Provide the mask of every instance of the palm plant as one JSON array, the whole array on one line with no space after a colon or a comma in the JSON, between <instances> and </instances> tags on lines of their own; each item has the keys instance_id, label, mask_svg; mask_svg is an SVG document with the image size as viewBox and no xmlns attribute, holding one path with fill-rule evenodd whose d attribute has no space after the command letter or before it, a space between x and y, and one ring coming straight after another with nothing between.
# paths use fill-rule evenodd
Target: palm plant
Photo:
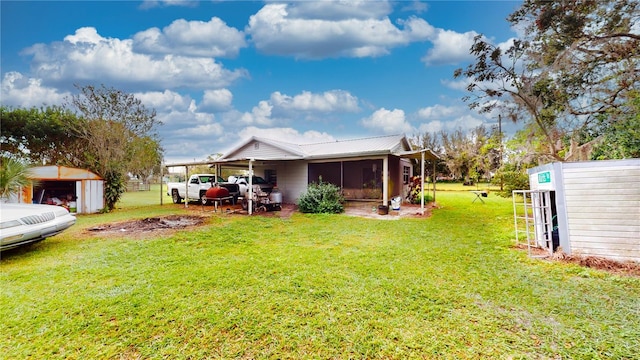
<instances>
[{"instance_id":1,"label":"palm plant","mask_svg":"<svg viewBox=\"0 0 640 360\"><path fill-rule=\"evenodd\" d=\"M4 198L9 197L10 194L19 192L20 188L30 184L29 173L29 166L24 163L8 157L0 157L0 198Z\"/></svg>"}]
</instances>

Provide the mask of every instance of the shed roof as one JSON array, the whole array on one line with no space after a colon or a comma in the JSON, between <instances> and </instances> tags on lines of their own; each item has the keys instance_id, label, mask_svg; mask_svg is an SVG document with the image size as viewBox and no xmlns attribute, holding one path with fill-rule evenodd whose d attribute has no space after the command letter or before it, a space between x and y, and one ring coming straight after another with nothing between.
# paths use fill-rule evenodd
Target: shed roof
<instances>
[{"instance_id":1,"label":"shed roof","mask_svg":"<svg viewBox=\"0 0 640 360\"><path fill-rule=\"evenodd\" d=\"M34 167L29 169L29 179L48 180L104 180L96 174L85 169L74 168L70 167L53 165L49 166Z\"/></svg>"}]
</instances>

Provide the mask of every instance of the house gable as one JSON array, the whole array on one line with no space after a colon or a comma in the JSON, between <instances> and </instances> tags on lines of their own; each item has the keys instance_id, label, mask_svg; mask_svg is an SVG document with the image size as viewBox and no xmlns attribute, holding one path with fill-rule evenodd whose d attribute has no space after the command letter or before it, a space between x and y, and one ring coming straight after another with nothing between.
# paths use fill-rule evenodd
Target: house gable
<instances>
[{"instance_id":1,"label":"house gable","mask_svg":"<svg viewBox=\"0 0 640 360\"><path fill-rule=\"evenodd\" d=\"M305 156L292 144L282 143L268 139L256 138L252 138L235 149L224 155L221 159L229 161L229 160L252 159L276 159L281 160L292 159L290 160L301 159Z\"/></svg>"}]
</instances>

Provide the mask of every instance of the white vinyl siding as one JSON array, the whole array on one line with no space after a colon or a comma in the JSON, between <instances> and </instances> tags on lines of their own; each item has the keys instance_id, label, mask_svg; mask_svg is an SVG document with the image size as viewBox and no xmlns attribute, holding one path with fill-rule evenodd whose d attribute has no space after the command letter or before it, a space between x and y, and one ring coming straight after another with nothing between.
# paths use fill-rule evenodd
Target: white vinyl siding
<instances>
[{"instance_id":1,"label":"white vinyl siding","mask_svg":"<svg viewBox=\"0 0 640 360\"><path fill-rule=\"evenodd\" d=\"M563 166L564 199L566 207L569 238L572 252L585 255L598 256L621 260L629 260L640 261L640 166L632 165L617 166L614 162L593 162L590 167L580 166L567 163Z\"/></svg>"},{"instance_id":2,"label":"white vinyl siding","mask_svg":"<svg viewBox=\"0 0 640 360\"><path fill-rule=\"evenodd\" d=\"M307 191L308 179L307 161L296 161L294 162L281 162L278 166L278 186L283 193L283 201L287 203L296 203L300 196L302 194Z\"/></svg>"},{"instance_id":3,"label":"white vinyl siding","mask_svg":"<svg viewBox=\"0 0 640 360\"><path fill-rule=\"evenodd\" d=\"M300 195L307 190L308 179L307 162L305 161L275 161L266 166L256 166L254 169L254 174L258 176L264 177L264 170L269 169L277 171L277 186L283 195L283 202L288 203L296 203Z\"/></svg>"}]
</instances>

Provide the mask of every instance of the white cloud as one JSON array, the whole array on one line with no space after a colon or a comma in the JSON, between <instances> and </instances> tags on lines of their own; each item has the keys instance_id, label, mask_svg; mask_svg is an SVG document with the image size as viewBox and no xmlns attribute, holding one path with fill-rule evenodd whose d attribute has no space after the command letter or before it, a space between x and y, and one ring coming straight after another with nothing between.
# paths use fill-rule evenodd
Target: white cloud
<instances>
[{"instance_id":1,"label":"white cloud","mask_svg":"<svg viewBox=\"0 0 640 360\"><path fill-rule=\"evenodd\" d=\"M141 101L146 107L153 108L157 111L162 112L168 112L176 110L181 111L187 111L193 103L193 101L189 95L182 95L176 92L168 90L163 91L165 92L155 92L135 93L134 96Z\"/></svg>"},{"instance_id":2,"label":"white cloud","mask_svg":"<svg viewBox=\"0 0 640 360\"><path fill-rule=\"evenodd\" d=\"M441 81L441 84L450 89L461 91L467 91L467 89L468 85L472 82L471 79L463 77L464 78L456 79L458 80L453 80L445 79Z\"/></svg>"},{"instance_id":3,"label":"white cloud","mask_svg":"<svg viewBox=\"0 0 640 360\"><path fill-rule=\"evenodd\" d=\"M436 120L440 120L464 113L466 109L462 108L459 106L448 106L437 104L436 105L428 107L423 108L418 110L417 114L419 119L429 120L431 119Z\"/></svg>"},{"instance_id":4,"label":"white cloud","mask_svg":"<svg viewBox=\"0 0 640 360\"><path fill-rule=\"evenodd\" d=\"M385 134L390 134L411 133L415 129L406 121L404 110L396 109L390 111L384 108L381 108L373 113L370 117L366 118L361 121L362 125L367 128L380 131Z\"/></svg>"},{"instance_id":5,"label":"white cloud","mask_svg":"<svg viewBox=\"0 0 640 360\"><path fill-rule=\"evenodd\" d=\"M301 1L296 3L289 7L289 16L293 18L321 19L326 20L364 19L387 16L392 10L391 4L387 1L353 0L340 0L336 1L330 0L321 0L319 1Z\"/></svg>"},{"instance_id":6,"label":"white cloud","mask_svg":"<svg viewBox=\"0 0 640 360\"><path fill-rule=\"evenodd\" d=\"M332 90L322 93L314 93L306 91L296 95L290 96L277 91L271 94L269 100L262 100L248 112L241 113L235 110L228 111L223 115L224 123L231 126L235 124L251 125L272 126L278 123L284 123L301 120L308 121L326 120L326 114L333 114L354 113L360 111L358 104L358 98L348 92L341 90Z\"/></svg>"},{"instance_id":7,"label":"white cloud","mask_svg":"<svg viewBox=\"0 0 640 360\"><path fill-rule=\"evenodd\" d=\"M450 119L442 120L434 120L418 125L418 133L436 133L441 131L450 132L459 129L463 131L468 131L484 124L483 120L471 114L467 114Z\"/></svg>"},{"instance_id":8,"label":"white cloud","mask_svg":"<svg viewBox=\"0 0 640 360\"><path fill-rule=\"evenodd\" d=\"M273 125L274 121L271 117L273 106L268 101L262 100L257 105L252 108L251 112L241 112L234 110L224 113L223 117L225 125L232 127L236 127L239 125L254 125L269 126Z\"/></svg>"},{"instance_id":9,"label":"white cloud","mask_svg":"<svg viewBox=\"0 0 640 360\"><path fill-rule=\"evenodd\" d=\"M7 72L2 80L0 93L0 97L2 105L17 107L38 107L44 105L61 105L67 97L72 95L68 92L61 92L57 89L43 86L41 79L33 78L29 78L18 72Z\"/></svg>"},{"instance_id":10,"label":"white cloud","mask_svg":"<svg viewBox=\"0 0 640 360\"><path fill-rule=\"evenodd\" d=\"M353 3L341 2L295 2L291 4L268 4L251 17L245 31L251 38L257 49L269 54L290 55L300 58L349 57L372 57L388 54L390 48L407 45L411 41L426 40L425 33L430 26L423 19L415 18L399 22L403 29L395 27L386 15L391 11L386 3L381 3L361 1ZM322 8L321 12L311 12L311 8Z\"/></svg>"},{"instance_id":11,"label":"white cloud","mask_svg":"<svg viewBox=\"0 0 640 360\"><path fill-rule=\"evenodd\" d=\"M313 131L308 131L301 133L297 130L292 128L260 128L251 126L243 129L239 132L239 139L243 140L254 136L273 139L294 144L305 144L336 141L334 137L325 132Z\"/></svg>"},{"instance_id":12,"label":"white cloud","mask_svg":"<svg viewBox=\"0 0 640 360\"><path fill-rule=\"evenodd\" d=\"M290 96L277 92L271 93L270 102L276 107L285 110L291 110L307 112L320 112L324 113L335 112L356 112L360 110L358 104L358 98L343 90L331 90L320 94L304 91L300 94L294 96Z\"/></svg>"},{"instance_id":13,"label":"white cloud","mask_svg":"<svg viewBox=\"0 0 640 360\"><path fill-rule=\"evenodd\" d=\"M224 129L222 125L218 123L211 123L207 124L198 125L191 127L187 127L182 130L182 136L196 137L210 139L220 136L224 133Z\"/></svg>"},{"instance_id":14,"label":"white cloud","mask_svg":"<svg viewBox=\"0 0 640 360\"><path fill-rule=\"evenodd\" d=\"M32 67L34 72L45 83L68 83L90 81L106 82L119 86L124 85L168 89L179 87L198 88L224 87L239 78L247 76L246 70L229 71L210 58L197 58L169 55L156 59L148 55L135 53L132 48L133 41L128 39L105 38L99 35L94 27L87 27L76 30L76 34L65 37L64 42L56 42L49 45L37 44L26 50L24 54L33 55Z\"/></svg>"},{"instance_id":15,"label":"white cloud","mask_svg":"<svg viewBox=\"0 0 640 360\"><path fill-rule=\"evenodd\" d=\"M199 0L144 0L140 6L140 8L144 9L148 9L158 7L180 6L187 7L194 7L198 5Z\"/></svg>"},{"instance_id":16,"label":"white cloud","mask_svg":"<svg viewBox=\"0 0 640 360\"><path fill-rule=\"evenodd\" d=\"M464 130L472 129L477 127L483 124L482 120L475 116L470 114L469 114L458 117L452 121L447 122L447 128L451 130L458 128L462 128Z\"/></svg>"},{"instance_id":17,"label":"white cloud","mask_svg":"<svg viewBox=\"0 0 640 360\"><path fill-rule=\"evenodd\" d=\"M422 13L426 12L428 8L427 4L421 1L411 1L409 4L403 3L402 11L407 11L411 12Z\"/></svg>"},{"instance_id":18,"label":"white cloud","mask_svg":"<svg viewBox=\"0 0 640 360\"><path fill-rule=\"evenodd\" d=\"M203 96L202 102L200 108L203 110L217 111L228 110L232 107L233 95L230 90L226 89L217 89L215 90L205 90Z\"/></svg>"},{"instance_id":19,"label":"white cloud","mask_svg":"<svg viewBox=\"0 0 640 360\"><path fill-rule=\"evenodd\" d=\"M438 120L433 120L435 121L429 121L431 122L421 124L418 128L419 133L437 133L444 129L445 127L443 122Z\"/></svg>"},{"instance_id":20,"label":"white cloud","mask_svg":"<svg viewBox=\"0 0 640 360\"><path fill-rule=\"evenodd\" d=\"M228 136L228 131L223 124L216 120L213 114L202 112L198 112L193 100L185 110L182 103L178 109L158 113L157 118L164 124L158 129L162 144L167 154L171 154L171 157L167 159L167 162L189 161L202 160L217 150L217 144L225 140Z\"/></svg>"},{"instance_id":21,"label":"white cloud","mask_svg":"<svg viewBox=\"0 0 640 360\"><path fill-rule=\"evenodd\" d=\"M240 49L247 46L243 33L232 27L227 26L225 22L216 17L212 17L210 21L187 21L183 19L176 20L161 30L154 27L138 33L133 36L133 50L140 53L159 54L178 54L197 57L234 57L238 55Z\"/></svg>"},{"instance_id":22,"label":"white cloud","mask_svg":"<svg viewBox=\"0 0 640 360\"><path fill-rule=\"evenodd\" d=\"M432 38L433 46L421 60L427 65L455 64L463 61L472 60L473 56L469 52L470 48L474 41L474 37L478 35L475 31L460 33L449 30L438 29L434 37Z\"/></svg>"}]
</instances>

